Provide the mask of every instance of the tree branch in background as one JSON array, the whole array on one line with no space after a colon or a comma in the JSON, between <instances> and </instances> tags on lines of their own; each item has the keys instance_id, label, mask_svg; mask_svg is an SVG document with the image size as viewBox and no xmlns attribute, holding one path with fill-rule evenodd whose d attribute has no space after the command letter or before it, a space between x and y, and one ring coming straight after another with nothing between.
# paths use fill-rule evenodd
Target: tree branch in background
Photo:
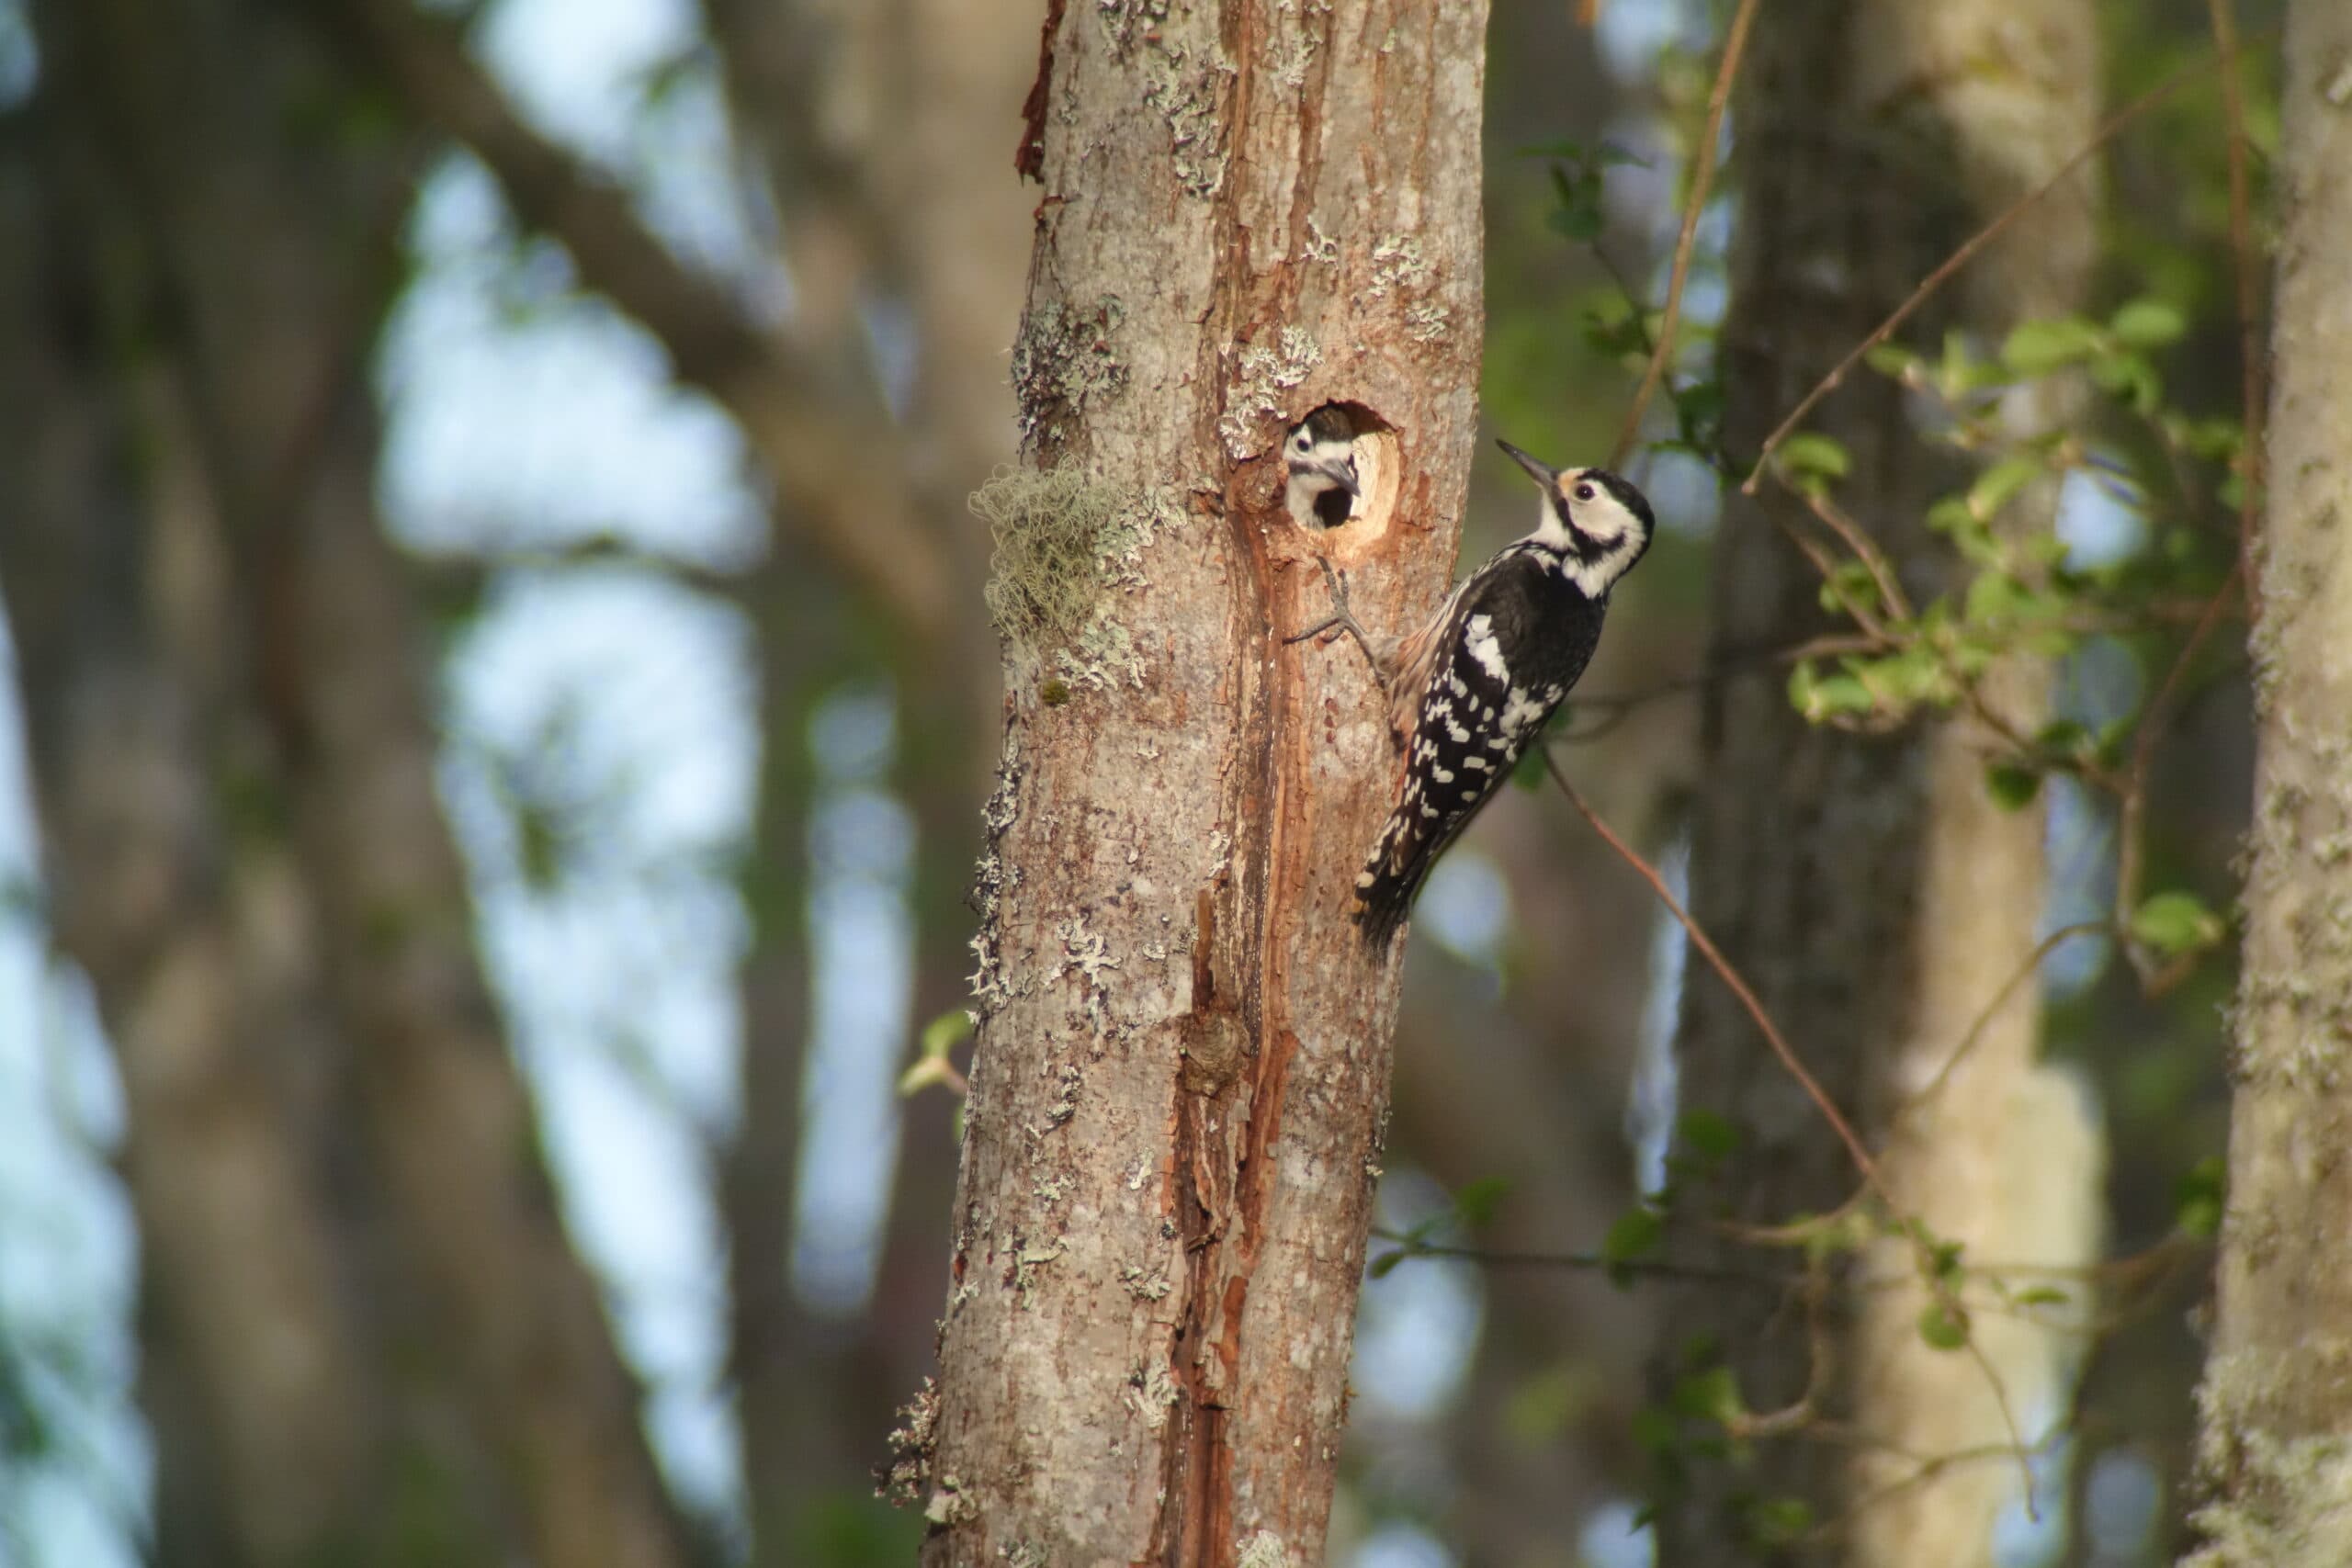
<instances>
[{"instance_id":1,"label":"tree branch in background","mask_svg":"<svg viewBox=\"0 0 2352 1568\"><path fill-rule=\"evenodd\" d=\"M1741 0L1729 28L1722 58L1709 99L1703 130L1694 155L1691 186L1682 215L1662 319L1645 373L1629 404L1609 465L1621 468L1635 443L1645 409L1666 375L1675 348L1682 299L1700 222L1711 190L1717 160L1723 118L1758 5L1757 0Z\"/></svg>"},{"instance_id":2,"label":"tree branch in background","mask_svg":"<svg viewBox=\"0 0 2352 1568\"><path fill-rule=\"evenodd\" d=\"M899 636L924 640L945 610L952 590L933 540L915 516L889 415L870 380L832 373L783 338L758 330L722 284L681 264L639 220L622 189L523 122L498 86L467 53L458 29L395 0L367 0L356 12L369 60L420 118L470 147L491 170L521 220L564 243L585 282L661 339L680 378L709 392L733 414L779 488L780 511L815 550L892 616Z\"/></svg>"},{"instance_id":3,"label":"tree branch in background","mask_svg":"<svg viewBox=\"0 0 2352 1568\"><path fill-rule=\"evenodd\" d=\"M1818 403L1837 388L1871 349L1888 341L1895 331L1973 258L2052 191L2067 183L2078 169L2132 122L2221 63L2219 55L2188 66L2115 113L2041 182L2022 195L1977 231L1921 280L1917 288L1808 391L1765 439L1739 491L1755 496L1770 457L1799 427Z\"/></svg>"},{"instance_id":4,"label":"tree branch in background","mask_svg":"<svg viewBox=\"0 0 2352 1568\"><path fill-rule=\"evenodd\" d=\"M1902 1208L1882 1181L1874 1159L1854 1128L1802 1061L1750 987L1672 893L1660 874L1609 828L1566 778L1556 759L1546 750L1544 762L1556 786L1591 827L1650 886L1703 957L1748 1013L1784 1067L1804 1091L1846 1147L1859 1171L1894 1214Z\"/></svg>"}]
</instances>

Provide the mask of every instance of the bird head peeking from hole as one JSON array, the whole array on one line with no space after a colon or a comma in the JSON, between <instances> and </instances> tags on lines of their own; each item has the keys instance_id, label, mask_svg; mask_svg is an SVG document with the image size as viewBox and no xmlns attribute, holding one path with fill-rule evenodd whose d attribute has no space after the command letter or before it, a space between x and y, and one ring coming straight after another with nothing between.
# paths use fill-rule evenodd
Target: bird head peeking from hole
<instances>
[{"instance_id":1,"label":"bird head peeking from hole","mask_svg":"<svg viewBox=\"0 0 2352 1568\"><path fill-rule=\"evenodd\" d=\"M1283 445L1286 468L1285 506L1290 514L1302 527L1318 531L1346 524L1363 497L1354 446L1355 431L1348 415L1335 405L1319 408L1286 434Z\"/></svg>"}]
</instances>

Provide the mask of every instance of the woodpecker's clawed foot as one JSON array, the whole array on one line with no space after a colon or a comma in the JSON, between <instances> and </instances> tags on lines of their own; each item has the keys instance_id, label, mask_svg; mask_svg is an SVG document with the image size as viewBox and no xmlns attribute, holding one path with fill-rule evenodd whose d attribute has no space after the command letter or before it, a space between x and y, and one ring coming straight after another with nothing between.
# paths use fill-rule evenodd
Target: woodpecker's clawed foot
<instances>
[{"instance_id":1,"label":"woodpecker's clawed foot","mask_svg":"<svg viewBox=\"0 0 2352 1568\"><path fill-rule=\"evenodd\" d=\"M1377 674L1383 671L1382 661L1367 634L1351 614L1344 578L1335 570L1328 558L1317 556L1317 562L1325 578L1334 604L1335 613L1316 626L1286 638L1285 643L1295 643L1315 637L1335 629L1343 630L1355 639Z\"/></svg>"}]
</instances>

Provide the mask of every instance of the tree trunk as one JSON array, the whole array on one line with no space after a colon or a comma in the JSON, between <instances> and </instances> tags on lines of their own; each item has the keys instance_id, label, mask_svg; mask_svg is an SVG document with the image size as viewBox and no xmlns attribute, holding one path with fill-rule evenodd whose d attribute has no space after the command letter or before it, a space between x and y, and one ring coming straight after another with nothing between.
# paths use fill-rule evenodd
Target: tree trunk
<instances>
[{"instance_id":1,"label":"tree trunk","mask_svg":"<svg viewBox=\"0 0 2352 1568\"><path fill-rule=\"evenodd\" d=\"M1836 1101L1854 1117L1900 1209L1972 1260L2078 1265L2097 1255L2101 1154L2071 1083L2038 1063L2039 1010L2030 982L1993 1006L2030 961L2043 879L2041 813L1998 811L1983 783L1991 732L1965 714L1867 739L1807 727L1776 671L1726 681L1705 698L1703 779L1692 858L1693 909ZM1787 410L1972 231L2050 175L2088 138L2097 102L2091 6L1995 1L1923 8L1881 0L1812 0L1758 30L1737 118L1746 177L1725 355L1731 450L1751 456ZM1659 1372L1669 1387L1720 1350L1746 1408L1833 1430L1763 1446L1741 1470L1690 1454L1692 1492L1661 1518L1661 1561L1699 1565L1770 1561L1971 1565L1984 1561L1994 1516L2018 1486L2011 1428L2064 1390L2065 1336L2016 1314L1979 1314L1966 1352L1930 1349L1917 1327L1928 1305L1913 1241L1894 1234L1862 1248L1825 1298L1802 1306L1764 1291L1691 1291L1672 1317ZM1771 1227L1844 1206L1861 1184L1840 1143L1726 989L1693 957L1679 1041L1684 1105L1725 1118L1740 1135L1717 1180L1680 1199L1691 1247L1753 1269L1786 1269L1786 1249L1740 1253L1706 1218ZM1812 423L1851 454L1838 504L1869 526L1919 604L1955 584L1950 551L1922 525L1926 502L1962 477L1915 437L1899 387L1865 374L1826 400ZM1761 502L1727 507L1715 564L1715 660L1796 643L1824 629L1817 574L1784 536L1819 531L1800 500L1770 488ZM1930 344L1954 318L1994 344L2018 321L2071 310L2084 290L2093 249L2087 181L2052 194L1973 266L1957 309L1929 305L1916 331ZM2029 735L2047 710L2047 668L2012 655L1983 679L1985 708ZM2077 393L2047 382L2014 395L2003 419L2021 437L2064 421ZM2053 491L2011 512L2046 527ZM1996 1455L1924 1473L1920 1464L1973 1450ZM1973 1036L1965 1058L1928 1095L1959 1044Z\"/></svg>"},{"instance_id":2,"label":"tree trunk","mask_svg":"<svg viewBox=\"0 0 2352 1568\"><path fill-rule=\"evenodd\" d=\"M2346 61L2352 56L2352 10L2322 0L2289 5L2284 48L2281 223L2272 333L2274 381L2266 465L2269 486L2259 563L2259 617L2249 640L2256 682L2256 771L2234 1059L2228 1200L2222 1237L2215 1333L2200 1391L2199 1470L2211 1499L2194 1519L2207 1544L2188 1560L2202 1568L2317 1568L2352 1558L2352 1383L2343 1366L2344 1325L2352 1319L2352 1108L2341 1067L2352 955L2345 918L2352 878L2342 850L2352 831L2352 780L2346 737L2352 734L2352 672L2343 655L2352 612L2352 552L2344 533L2352 511L2352 192L2343 175L2352 159Z\"/></svg>"},{"instance_id":3,"label":"tree trunk","mask_svg":"<svg viewBox=\"0 0 2352 1568\"><path fill-rule=\"evenodd\" d=\"M1027 463L983 499L1001 523L993 599L1008 626L1008 733L981 873L980 1010L939 1390L919 1403L901 1442L934 1529L926 1562L1310 1562L1321 1557L1386 1082L1396 982L1350 924L1353 882L1399 773L1374 685L1354 649L1282 645L1327 612L1317 552L1351 570L1358 614L1384 633L1429 610L1447 578L1466 477L1479 326L1478 139L1484 6L1436 0L1351 0L1307 9L1237 0L1210 11L1143 5L1053 6L1020 157L1043 183L1029 302L1012 365ZM1282 512L1279 444L1288 423L1333 400L1358 406L1374 479L1364 519L1310 539Z\"/></svg>"},{"instance_id":4,"label":"tree trunk","mask_svg":"<svg viewBox=\"0 0 2352 1568\"><path fill-rule=\"evenodd\" d=\"M393 247L414 168L402 141L302 118L345 107L353 90L306 28L267 6L189 7L82 0L38 11L45 88L91 118L93 152L131 213L91 270L141 279L153 298L85 346L102 364L130 350L186 396L183 499L216 526L200 608L219 618L190 632L234 697L220 705L259 762L250 772L197 780L198 798L172 804L201 822L273 834L278 866L302 885L302 931L349 1059L300 1071L348 1071L340 1089L363 1123L329 1145L390 1216L397 1265L354 1293L398 1320L379 1343L452 1382L514 1532L541 1568L668 1565L685 1555L592 1278L569 1246L537 1157L531 1115L477 960L465 876L439 809L419 638L399 568L374 514L375 428L366 392L367 354L395 277ZM200 955L189 986L218 982L220 955ZM223 1272L259 1266L228 1255L202 1260ZM108 1010L136 1024L134 994ZM193 1186L212 1172L158 1173ZM382 1549L419 1550L413 1532ZM380 1369L397 1383L408 1362Z\"/></svg>"},{"instance_id":5,"label":"tree trunk","mask_svg":"<svg viewBox=\"0 0 2352 1568\"><path fill-rule=\"evenodd\" d=\"M87 976L112 1048L125 1100L123 1172L141 1238L141 1390L157 1448L156 1554L164 1563L297 1563L362 1551L385 1457L385 1399L345 1294L343 1245L318 1184L323 1149L294 1111L288 1082L316 1039L316 969L301 891L281 841L223 823L211 807L216 791L254 777L253 716L239 704L216 640L220 548L176 378L160 367L111 373L85 351L94 337L129 335L120 307L153 283L120 266L112 301L90 288L98 255L125 255L120 198L67 109L49 96L1 175L6 275L0 278L0 471L12 477L0 561L25 705L53 942Z\"/></svg>"}]
</instances>

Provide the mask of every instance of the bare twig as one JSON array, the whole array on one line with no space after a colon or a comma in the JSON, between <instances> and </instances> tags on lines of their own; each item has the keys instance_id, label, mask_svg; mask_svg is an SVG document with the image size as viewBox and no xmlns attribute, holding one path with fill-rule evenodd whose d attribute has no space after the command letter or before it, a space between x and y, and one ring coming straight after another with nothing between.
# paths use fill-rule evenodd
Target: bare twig
<instances>
[{"instance_id":1,"label":"bare twig","mask_svg":"<svg viewBox=\"0 0 2352 1568\"><path fill-rule=\"evenodd\" d=\"M1749 987L1668 888L1662 875L1600 818L1567 779L1555 757L1544 752L1545 767L1558 788L1603 840L1644 879L1754 1021L1780 1061L1812 1100L1843 1143L1862 1176L1893 1213L1901 1211L1868 1149L1842 1112L1801 1060Z\"/></svg>"},{"instance_id":2,"label":"bare twig","mask_svg":"<svg viewBox=\"0 0 2352 1568\"><path fill-rule=\"evenodd\" d=\"M1931 1099L1944 1085L1982 1037L2002 1008L2061 945L2077 936L2110 931L2109 922L2085 921L2064 926L2051 932L2028 954L1982 1010L1929 1082L1902 1101L1905 1111Z\"/></svg>"},{"instance_id":3,"label":"bare twig","mask_svg":"<svg viewBox=\"0 0 2352 1568\"><path fill-rule=\"evenodd\" d=\"M1634 446L1645 409L1667 373L1675 348L1681 307L1697 234L1714 175L1723 118L1758 6L1758 0L1740 0L1726 34L1724 51L1710 95L1704 125L1694 157L1690 187L1683 209L1661 322L1645 373L1630 402L1609 463L1612 468L1622 466Z\"/></svg>"},{"instance_id":4,"label":"bare twig","mask_svg":"<svg viewBox=\"0 0 2352 1568\"><path fill-rule=\"evenodd\" d=\"M2144 982L2155 972L2129 937L2131 916L2138 905L2143 862L2143 843L2147 781L2156 743L2171 718L2170 706L2189 666L2209 637L2233 587L2252 587L2243 555L2208 604L2145 710L2135 737L2132 755L2123 787L2120 790L2117 883L2114 919L2117 929L2125 934L2125 949Z\"/></svg>"},{"instance_id":5,"label":"bare twig","mask_svg":"<svg viewBox=\"0 0 2352 1568\"><path fill-rule=\"evenodd\" d=\"M1788 488L1802 499L1815 516L1829 527L1869 570L1886 606L1900 619L1907 621L1916 618L1916 612L1893 568L1874 541L1822 491L1789 483Z\"/></svg>"},{"instance_id":6,"label":"bare twig","mask_svg":"<svg viewBox=\"0 0 2352 1568\"><path fill-rule=\"evenodd\" d=\"M1740 487L1743 493L1754 495L1771 456L1821 400L1837 388L1870 350L1885 342L1920 306L2034 204L2061 185L2134 119L2214 68L2218 60L2208 59L2183 70L2112 115L2096 130L2091 138L2044 181L2017 199L1966 241L1927 276L1892 313L1833 367L1798 403L1759 447L1753 469Z\"/></svg>"},{"instance_id":7,"label":"bare twig","mask_svg":"<svg viewBox=\"0 0 2352 1568\"><path fill-rule=\"evenodd\" d=\"M1490 1267L1525 1267L1621 1272L1626 1275L1690 1281L1739 1283L1786 1291L1804 1282L1800 1275L1781 1277L1753 1271L1668 1259L1612 1258L1597 1252L1542 1252L1482 1248L1420 1242L1401 1234L1376 1228L1372 1233L1374 1239L1396 1246L1408 1257L1424 1257L1476 1263Z\"/></svg>"},{"instance_id":8,"label":"bare twig","mask_svg":"<svg viewBox=\"0 0 2352 1568\"><path fill-rule=\"evenodd\" d=\"M1569 782L1555 758L1546 750L1545 766L1556 786L1611 848L1643 877L1756 1023L1773 1052L1841 1140L1871 1190L1878 1194L1898 1233L1910 1238L1923 1284L1961 1322L1964 1311L1950 1283L1936 1268L1933 1248L1924 1228L1905 1218L1905 1212L1853 1127L1799 1057L1747 983L1668 887L1661 874L1610 829ZM2025 1452L2005 1385L1984 1352L1970 1339L1967 1348L1987 1381L2015 1452ZM1813 1407L1810 1393L1784 1414L1800 1423ZM2029 1516L2035 1517L2030 1464L2025 1473Z\"/></svg>"}]
</instances>

